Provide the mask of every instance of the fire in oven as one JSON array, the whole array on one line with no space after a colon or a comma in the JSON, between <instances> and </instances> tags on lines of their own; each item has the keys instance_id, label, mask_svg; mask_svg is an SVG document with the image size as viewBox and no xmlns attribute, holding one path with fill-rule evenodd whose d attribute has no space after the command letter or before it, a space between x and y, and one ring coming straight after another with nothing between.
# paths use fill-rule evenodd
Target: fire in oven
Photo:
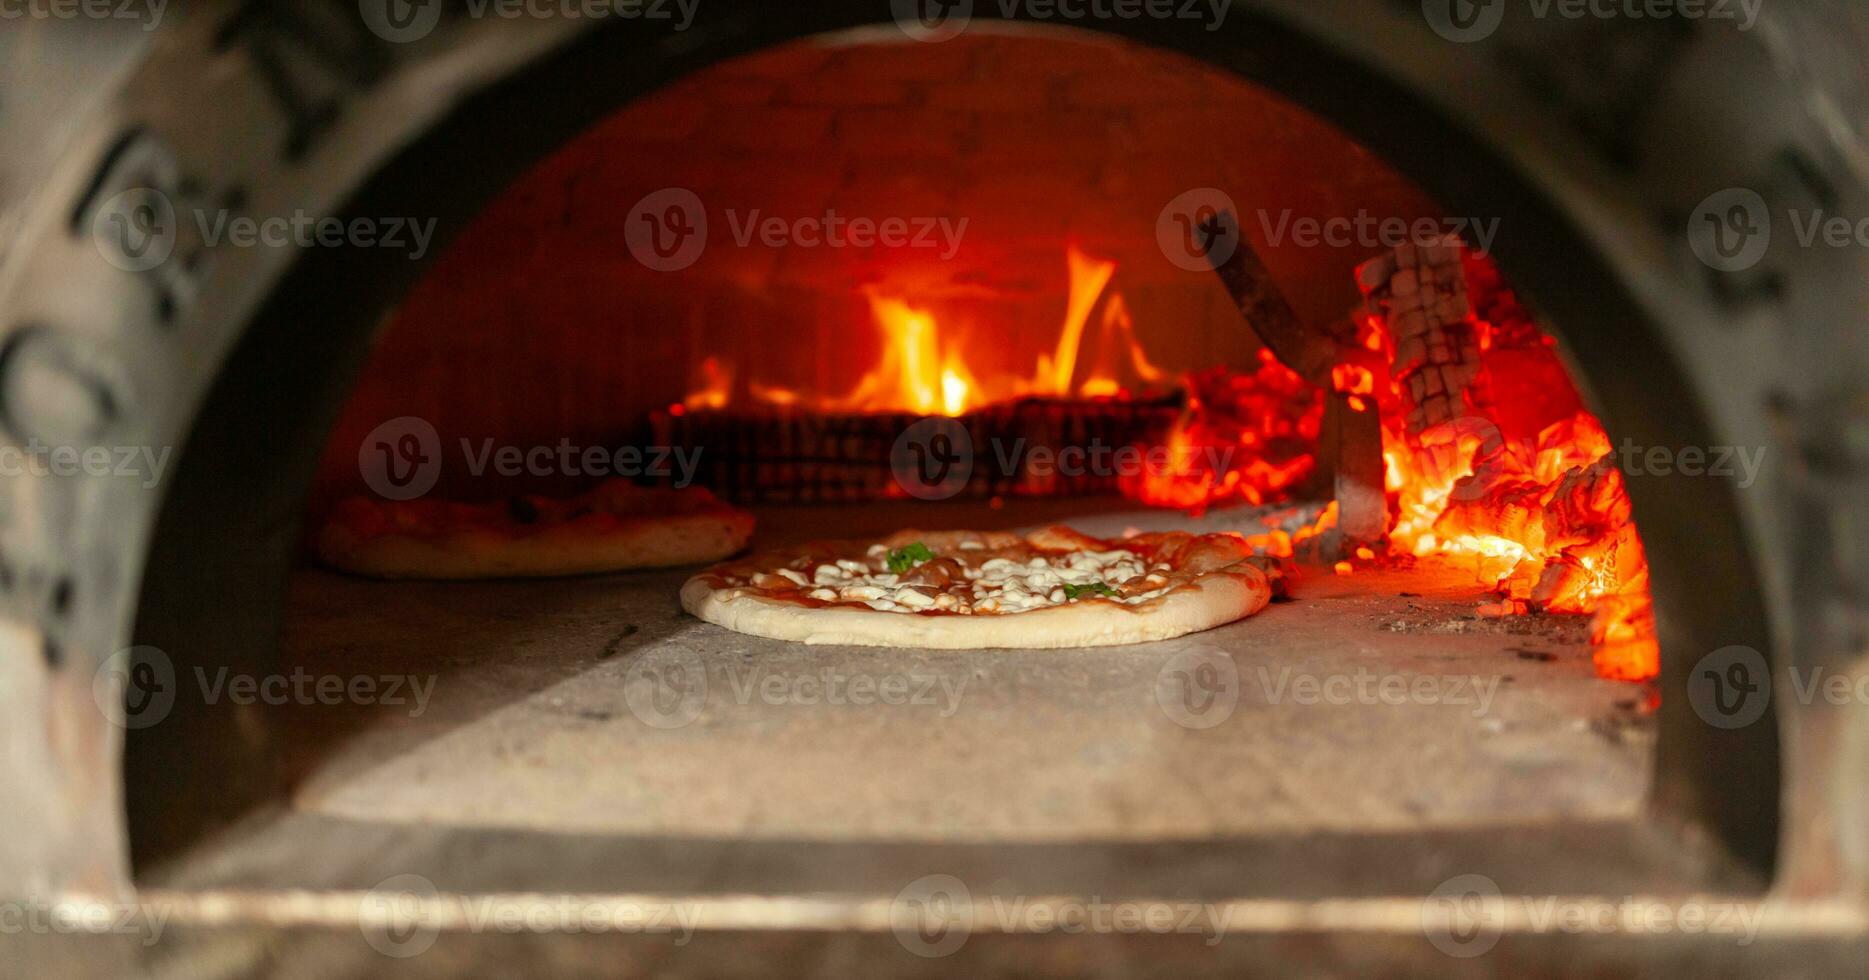
<instances>
[{"instance_id":1,"label":"fire in oven","mask_svg":"<svg viewBox=\"0 0 1869 980\"><path fill-rule=\"evenodd\" d=\"M21 950L50 969L237 962L254 971L456 972L492 963L731 974L832 962L879 972L1067 973L1096 955L1118 973L1398 969L1492 975L1699 965L1829 975L1861 951L1857 555L1860 262L1851 247L1855 13L1830 9L1638 18L1365 3L1058 14L942 3L789 10L728 3L573 18L554 8L244 6L117 37L35 26L0 44L25 96L0 105L33 140L0 139L0 427L17 456L0 565L16 659L0 682L19 701L6 762L26 829L0 851L0 890L53 910L124 908L134 928L51 929ZM121 445L170 463L140 481L84 464ZM131 81L89 101L58 82L75 71Z\"/></svg>"}]
</instances>

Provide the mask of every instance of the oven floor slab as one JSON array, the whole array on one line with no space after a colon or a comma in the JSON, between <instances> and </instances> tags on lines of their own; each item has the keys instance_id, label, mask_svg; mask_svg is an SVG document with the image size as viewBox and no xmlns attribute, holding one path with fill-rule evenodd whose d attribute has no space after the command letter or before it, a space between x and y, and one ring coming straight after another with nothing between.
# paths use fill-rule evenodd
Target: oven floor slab
<instances>
[{"instance_id":1,"label":"oven floor slab","mask_svg":"<svg viewBox=\"0 0 1869 980\"><path fill-rule=\"evenodd\" d=\"M1483 619L1473 611L1486 598L1465 573L1427 565L1412 570L1306 571L1294 598L1243 622L1171 642L1086 650L961 652L809 646L741 636L681 614L675 595L687 572L646 573L545 582L460 584L374 583L308 570L292 586L286 667L314 675L405 677L398 699L374 698L285 706L295 807L308 814L362 821L672 838L940 842L1152 841L1320 832L1379 832L1631 817L1640 805L1654 736L1636 687L1595 679L1577 618ZM959 505L761 512L764 545L834 530L855 535L909 526L1010 526L1039 519L1027 511ZM1073 520L1090 532L1171 525L1260 529L1241 511L1195 520L1150 511Z\"/></svg>"}]
</instances>

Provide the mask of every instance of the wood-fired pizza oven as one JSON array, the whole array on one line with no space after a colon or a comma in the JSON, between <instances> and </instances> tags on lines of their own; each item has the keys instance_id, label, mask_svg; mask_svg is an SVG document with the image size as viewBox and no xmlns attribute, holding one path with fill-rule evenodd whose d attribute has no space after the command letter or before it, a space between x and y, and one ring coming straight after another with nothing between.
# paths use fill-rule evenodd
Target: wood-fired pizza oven
<instances>
[{"instance_id":1,"label":"wood-fired pizza oven","mask_svg":"<svg viewBox=\"0 0 1869 980\"><path fill-rule=\"evenodd\" d=\"M1747 21L1546 17L1372 1L1016 14L965 4L645 5L630 17L253 4L133 36L34 27L0 48L28 99L0 102L33 143L0 134L0 423L29 464L68 446L169 463L141 482L113 472L12 473L0 587L9 595L11 751L0 763L23 825L0 849L0 890L27 896L139 896L180 923L153 945L179 964L264 940L322 967L372 972L510 961L661 962L721 974L820 961L882 971L1066 972L1097 956L1128 972L1394 964L1483 975L1692 961L1712 970L1833 969L1862 947L1860 528L1863 248L1792 230L1862 206L1860 66L1838 38L1862 30L1857 12L1789 3ZM919 528L1073 526L1110 537L1168 528L1235 534L1296 570L1293 594L1246 621L1158 643L1079 650L955 652L794 644L727 632L682 613L675 594L692 569L461 583L363 580L319 567L306 540L346 496L507 501L580 492L608 479L707 489L756 515L755 547ZM50 961L154 955L102 941L36 949ZM1751 922L1747 932L1656 927L1635 913ZM72 65L117 79L103 95L61 90ZM503 932L481 916L503 907L525 924Z\"/></svg>"}]
</instances>

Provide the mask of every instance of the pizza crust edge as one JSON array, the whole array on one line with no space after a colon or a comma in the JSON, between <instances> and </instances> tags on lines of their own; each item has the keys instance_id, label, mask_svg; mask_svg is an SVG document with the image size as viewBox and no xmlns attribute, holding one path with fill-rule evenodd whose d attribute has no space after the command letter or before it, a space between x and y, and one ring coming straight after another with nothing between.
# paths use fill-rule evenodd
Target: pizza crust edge
<instances>
[{"instance_id":1,"label":"pizza crust edge","mask_svg":"<svg viewBox=\"0 0 1869 980\"><path fill-rule=\"evenodd\" d=\"M744 634L816 645L843 645L946 649L1050 649L1120 645L1168 639L1220 626L1256 614L1271 600L1272 584L1261 569L1243 562L1204 573L1161 596L1133 606L1097 598L1015 613L959 615L928 615L874 610L852 606L810 607L723 587L708 572L691 578L681 589L682 608L702 620Z\"/></svg>"}]
</instances>

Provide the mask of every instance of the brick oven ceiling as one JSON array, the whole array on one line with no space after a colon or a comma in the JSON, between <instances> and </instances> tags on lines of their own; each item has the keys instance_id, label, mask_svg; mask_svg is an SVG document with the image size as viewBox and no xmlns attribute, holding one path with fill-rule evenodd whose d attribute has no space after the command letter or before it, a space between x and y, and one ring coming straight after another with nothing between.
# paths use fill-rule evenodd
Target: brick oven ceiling
<instances>
[{"instance_id":1,"label":"brick oven ceiling","mask_svg":"<svg viewBox=\"0 0 1869 980\"><path fill-rule=\"evenodd\" d=\"M1156 243L1156 220L1170 200L1196 187L1222 188L1239 206L1246 234L1300 312L1316 323L1341 318L1358 300L1351 269L1376 250L1294 245L1291 222L1363 213L1412 219L1441 213L1423 192L1332 125L1267 90L1178 54L1083 33L1019 35L973 33L939 44L798 42L719 64L625 106L548 157L493 201L408 297L378 346L321 466L321 496L355 489L354 444L382 418L418 414L450 436L509 439L545 432L601 443L688 391L694 364L710 353L737 362L768 384L841 390L877 348L862 289L876 288L931 307L991 363L1015 371L1052 346L1064 304L1066 242L1118 264L1115 280L1151 358L1174 373L1221 363L1244 364L1256 345L1214 277L1171 264ZM631 205L669 186L694 191L709 215L709 244L690 268L655 272L632 260L625 238ZM933 247L867 248L767 244L749 223L827 216L940 220L961 231Z\"/></svg>"}]
</instances>

